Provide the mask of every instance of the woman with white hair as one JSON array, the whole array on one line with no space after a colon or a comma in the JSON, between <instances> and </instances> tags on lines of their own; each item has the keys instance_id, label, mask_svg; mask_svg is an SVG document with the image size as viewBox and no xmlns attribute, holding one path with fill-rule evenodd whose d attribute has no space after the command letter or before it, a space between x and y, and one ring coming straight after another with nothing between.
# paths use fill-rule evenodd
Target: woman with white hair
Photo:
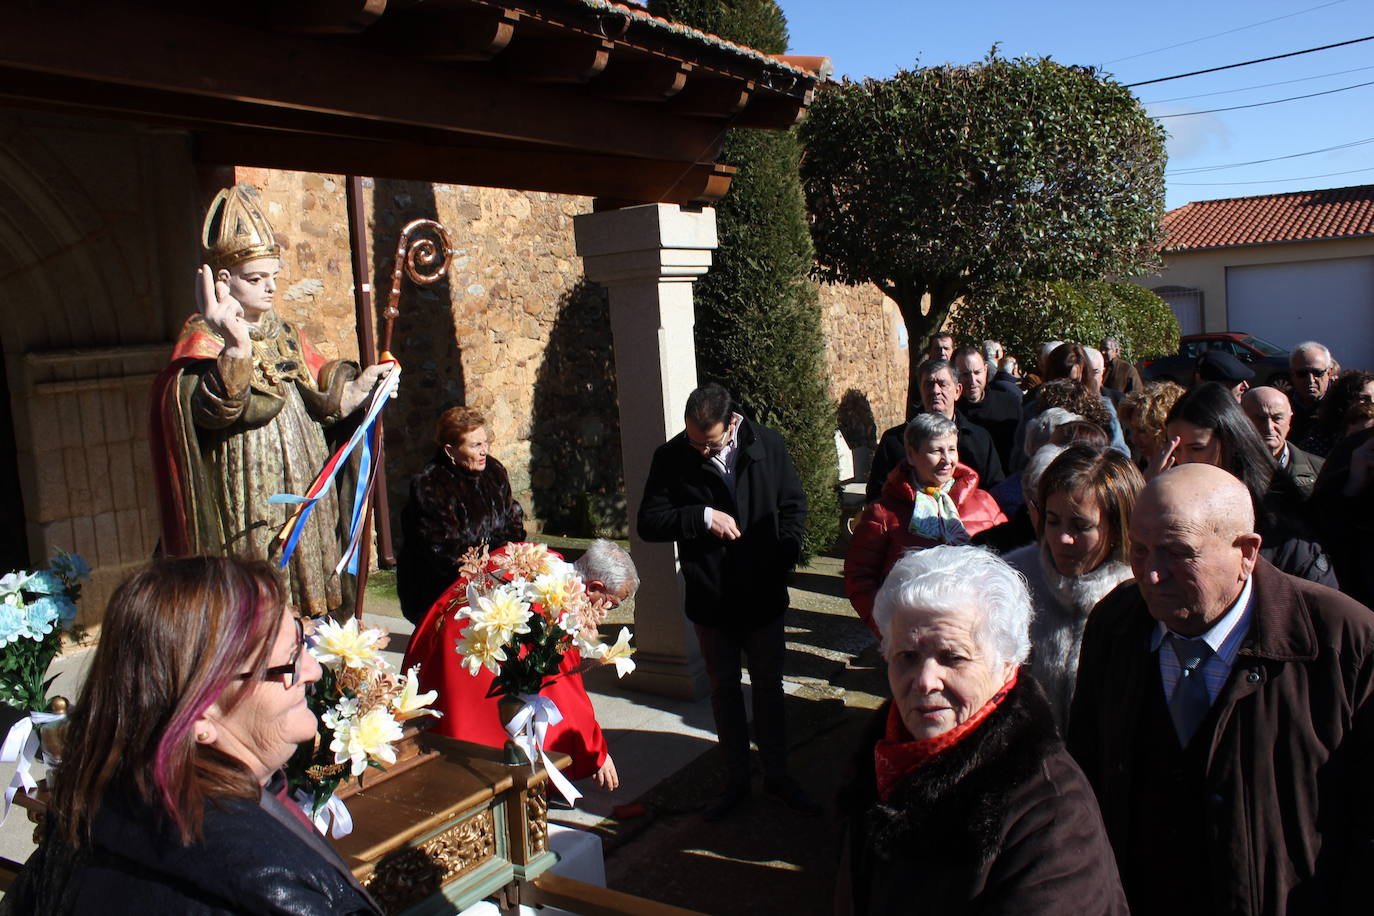
<instances>
[{"instance_id":1,"label":"woman with white hair","mask_svg":"<svg viewBox=\"0 0 1374 916\"><path fill-rule=\"evenodd\" d=\"M880 499L866 507L854 529L844 566L845 590L859 616L876 632L870 619L873 598L891 566L905 551L943 544L968 544L972 536L1007 521L991 495L979 488L979 473L959 461L958 430L953 421L939 413L922 413L913 418L904 430L905 457L887 476Z\"/></svg>"},{"instance_id":2,"label":"woman with white hair","mask_svg":"<svg viewBox=\"0 0 1374 916\"><path fill-rule=\"evenodd\" d=\"M1092 789L1058 736L1045 697L1023 665L1029 652L1030 599L1023 579L1003 561L982 548L945 546L906 555L893 566L874 603L874 619L880 631L893 699L878 712L857 761L857 774L841 804L849 819L845 864L837 888L837 908L842 912L881 914L906 913L1126 914L1127 910L1115 862Z\"/></svg>"}]
</instances>

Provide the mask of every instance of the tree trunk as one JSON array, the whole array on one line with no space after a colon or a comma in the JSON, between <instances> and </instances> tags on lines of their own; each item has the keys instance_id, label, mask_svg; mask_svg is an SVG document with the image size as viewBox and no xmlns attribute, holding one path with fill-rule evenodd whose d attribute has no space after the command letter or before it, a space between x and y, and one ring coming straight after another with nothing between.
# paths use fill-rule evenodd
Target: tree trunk
<instances>
[{"instance_id":1,"label":"tree trunk","mask_svg":"<svg viewBox=\"0 0 1374 916\"><path fill-rule=\"evenodd\" d=\"M952 303L958 294L949 294L937 284L931 289L919 288L915 283L901 292L900 298L894 295L908 333L908 389L906 403L906 415L908 420L922 409L917 372L919 365L924 362L929 345L935 333L943 328L949 315ZM931 295L931 307L928 313L922 314L921 300L928 291Z\"/></svg>"}]
</instances>

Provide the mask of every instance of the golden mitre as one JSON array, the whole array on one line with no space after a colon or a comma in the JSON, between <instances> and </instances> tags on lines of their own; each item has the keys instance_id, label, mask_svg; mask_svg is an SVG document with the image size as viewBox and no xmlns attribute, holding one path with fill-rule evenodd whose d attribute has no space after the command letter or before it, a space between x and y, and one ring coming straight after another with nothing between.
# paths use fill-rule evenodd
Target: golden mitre
<instances>
[{"instance_id":1,"label":"golden mitre","mask_svg":"<svg viewBox=\"0 0 1374 916\"><path fill-rule=\"evenodd\" d=\"M256 258L280 258L280 247L275 241L272 227L263 214L256 189L251 185L237 184L230 188L221 190L210 205L202 230L202 243L206 251L206 262L216 270Z\"/></svg>"}]
</instances>

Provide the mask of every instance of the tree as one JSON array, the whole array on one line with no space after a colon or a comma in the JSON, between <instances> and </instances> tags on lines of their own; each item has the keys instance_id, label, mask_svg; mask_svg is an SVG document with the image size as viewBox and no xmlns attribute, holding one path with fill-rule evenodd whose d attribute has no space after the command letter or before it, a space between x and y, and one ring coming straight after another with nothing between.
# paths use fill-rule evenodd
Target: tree
<instances>
[{"instance_id":1,"label":"tree","mask_svg":"<svg viewBox=\"0 0 1374 916\"><path fill-rule=\"evenodd\" d=\"M778 430L785 439L807 495L809 508L804 552L808 557L831 546L838 531L838 512L834 406L828 391L818 293L810 274L814 261L799 174L800 145L795 132L735 129L726 136L721 161L739 169L728 193L716 206L719 243L711 269L695 286L698 377L723 383L752 417ZM767 53L784 53L787 48L786 21L774 0L652 0L649 11Z\"/></svg>"},{"instance_id":2,"label":"tree","mask_svg":"<svg viewBox=\"0 0 1374 916\"><path fill-rule=\"evenodd\" d=\"M1105 337L1114 337L1120 342L1123 357L1129 361L1178 350L1179 325L1170 307L1158 295L1133 283L1121 282L1085 281L1075 284L1059 281L1048 283L1034 281L1006 284L987 294L964 299L951 318L951 331L961 338L972 341L995 339L1028 370L1035 370L1041 346L1049 340L1074 341L1094 347Z\"/></svg>"},{"instance_id":3,"label":"tree","mask_svg":"<svg viewBox=\"0 0 1374 916\"><path fill-rule=\"evenodd\" d=\"M912 376L931 335L942 327L956 298L987 296L1000 285L1016 281L1093 280L1148 272L1154 265L1163 207L1164 132L1144 111L1130 91L1089 68L1066 66L1044 58L1002 59L994 49L981 63L901 71L887 80L845 81L819 91L801 133L807 149L802 167L821 279L849 283L872 282L897 303L909 332ZM916 386L909 386L908 408L915 409Z\"/></svg>"}]
</instances>

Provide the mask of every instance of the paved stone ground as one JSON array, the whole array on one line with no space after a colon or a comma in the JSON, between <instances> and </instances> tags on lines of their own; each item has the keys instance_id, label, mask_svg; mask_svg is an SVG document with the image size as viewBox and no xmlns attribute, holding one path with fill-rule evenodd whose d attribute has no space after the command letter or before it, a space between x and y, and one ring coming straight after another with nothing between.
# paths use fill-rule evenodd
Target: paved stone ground
<instances>
[{"instance_id":1,"label":"paved stone ground","mask_svg":"<svg viewBox=\"0 0 1374 916\"><path fill-rule=\"evenodd\" d=\"M664 780L642 797L646 816L630 820L606 819L595 827L605 838L607 884L612 888L711 914L831 913L841 834L833 812L833 799L857 746L858 736L886 694L886 679L878 663L877 646L843 597L839 559L823 556L795 575L787 624L789 649L785 671L789 689L786 704L793 772L808 791L827 805L824 816L804 818L763 792L756 777L754 797L721 823L706 822L700 809L723 788L717 751L711 750Z\"/></svg>"}]
</instances>

